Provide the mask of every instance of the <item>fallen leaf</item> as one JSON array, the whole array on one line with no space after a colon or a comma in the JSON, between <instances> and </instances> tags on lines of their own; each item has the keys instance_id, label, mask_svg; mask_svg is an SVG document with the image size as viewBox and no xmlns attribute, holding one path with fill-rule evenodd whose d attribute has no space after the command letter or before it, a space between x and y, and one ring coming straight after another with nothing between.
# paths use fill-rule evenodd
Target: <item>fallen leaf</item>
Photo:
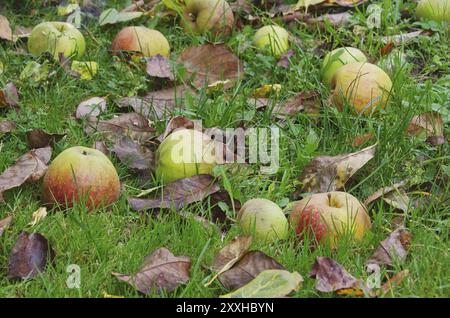
<instances>
[{"instance_id":1,"label":"fallen leaf","mask_svg":"<svg viewBox=\"0 0 450 318\"><path fill-rule=\"evenodd\" d=\"M233 290L240 288L248 283L263 271L272 269L285 270L285 268L275 260L264 253L260 251L250 251L242 257L228 270L221 273L218 278L221 283L226 289Z\"/></svg>"},{"instance_id":2,"label":"fallen leaf","mask_svg":"<svg viewBox=\"0 0 450 318\"><path fill-rule=\"evenodd\" d=\"M407 128L407 132L409 135L413 135L423 139L428 140L428 142L432 141L432 144L437 145L441 144L445 142L444 133L444 126L443 121L440 114L436 112L428 112L418 115L414 116L410 122Z\"/></svg>"},{"instance_id":3,"label":"fallen leaf","mask_svg":"<svg viewBox=\"0 0 450 318\"><path fill-rule=\"evenodd\" d=\"M303 185L301 189L302 192L316 193L333 191L342 189L349 178L369 161L375 155L376 144L354 153L340 155L332 157L328 156L319 156L312 160L303 170L300 179Z\"/></svg>"},{"instance_id":4,"label":"fallen leaf","mask_svg":"<svg viewBox=\"0 0 450 318\"><path fill-rule=\"evenodd\" d=\"M98 66L97 62L89 61L82 61L84 62L73 60L71 66L71 70L79 74L81 80L90 80L97 74L98 70Z\"/></svg>"},{"instance_id":5,"label":"fallen leaf","mask_svg":"<svg viewBox=\"0 0 450 318\"><path fill-rule=\"evenodd\" d=\"M324 22L327 21L333 26L336 27L342 27L348 24L351 16L353 15L346 11L344 12L332 14L326 14L316 17L307 19L307 23L310 24L315 24L324 25Z\"/></svg>"},{"instance_id":6,"label":"fallen leaf","mask_svg":"<svg viewBox=\"0 0 450 318\"><path fill-rule=\"evenodd\" d=\"M272 95L273 95L277 96L281 90L281 88L282 88L280 84L266 84L254 90L252 94L252 97L257 98L266 98Z\"/></svg>"},{"instance_id":7,"label":"fallen leaf","mask_svg":"<svg viewBox=\"0 0 450 318\"><path fill-rule=\"evenodd\" d=\"M339 6L348 7L354 7L359 5L367 1L368 0L332 0L328 2L339 4Z\"/></svg>"},{"instance_id":8,"label":"fallen leaf","mask_svg":"<svg viewBox=\"0 0 450 318\"><path fill-rule=\"evenodd\" d=\"M27 279L36 277L39 273L44 271L48 261L52 261L54 254L46 238L41 233L34 233L30 234L24 231L19 236L13 248L9 257L8 275L8 279Z\"/></svg>"},{"instance_id":9,"label":"fallen leaf","mask_svg":"<svg viewBox=\"0 0 450 318\"><path fill-rule=\"evenodd\" d=\"M172 81L175 79L175 78L170 66L170 60L167 58L159 54L148 58L146 58L146 70L147 74L153 77L166 78L167 78Z\"/></svg>"},{"instance_id":10,"label":"fallen leaf","mask_svg":"<svg viewBox=\"0 0 450 318\"><path fill-rule=\"evenodd\" d=\"M229 80L230 82L223 88L229 88L238 80L243 77L244 73L243 66L240 60L223 45L204 44L200 46L187 48L181 53L178 59L178 63L183 64L186 70L185 80L192 80L193 85L199 89L215 82Z\"/></svg>"},{"instance_id":11,"label":"fallen leaf","mask_svg":"<svg viewBox=\"0 0 450 318\"><path fill-rule=\"evenodd\" d=\"M379 50L380 51L380 55L384 56L389 54L394 48L395 47L394 43L390 42L388 43Z\"/></svg>"},{"instance_id":12,"label":"fallen leaf","mask_svg":"<svg viewBox=\"0 0 450 318\"><path fill-rule=\"evenodd\" d=\"M0 238L7 227L8 228L12 221L12 216L9 216L5 218L0 220Z\"/></svg>"},{"instance_id":13,"label":"fallen leaf","mask_svg":"<svg viewBox=\"0 0 450 318\"><path fill-rule=\"evenodd\" d=\"M47 164L50 160L52 151L50 147L46 147L32 150L19 157L13 165L5 170L0 176L0 202L3 202L2 192L21 185L26 182L34 182L40 179L44 175L47 170Z\"/></svg>"},{"instance_id":14,"label":"fallen leaf","mask_svg":"<svg viewBox=\"0 0 450 318\"><path fill-rule=\"evenodd\" d=\"M316 290L323 292L333 292L344 289L349 289L356 290L360 288L362 282L354 277L346 271L344 267L332 259L327 257L317 257L310 273L310 277L316 279L316 284L315 286Z\"/></svg>"},{"instance_id":15,"label":"fallen leaf","mask_svg":"<svg viewBox=\"0 0 450 318\"><path fill-rule=\"evenodd\" d=\"M125 97L116 102L121 107L132 107L134 111L146 117L153 115L158 119L162 119L166 116L171 114L171 112L177 108L184 108L183 102L187 94L194 95L194 92L189 88L183 85L180 85L175 87L167 88L149 93L143 97Z\"/></svg>"},{"instance_id":16,"label":"fallen leaf","mask_svg":"<svg viewBox=\"0 0 450 318\"><path fill-rule=\"evenodd\" d=\"M421 30L418 30L420 31L417 31L390 36L381 37L381 42L386 44L391 43L396 46L407 43L408 42L422 34L425 31Z\"/></svg>"},{"instance_id":17,"label":"fallen leaf","mask_svg":"<svg viewBox=\"0 0 450 318\"><path fill-rule=\"evenodd\" d=\"M386 294L395 287L395 286L400 284L409 274L409 270L406 269L397 273L392 277L385 283L381 286L381 296L383 296Z\"/></svg>"},{"instance_id":18,"label":"fallen leaf","mask_svg":"<svg viewBox=\"0 0 450 318\"><path fill-rule=\"evenodd\" d=\"M219 191L219 186L214 182L214 178L210 175L202 174L187 178L181 179L171 183L163 187L160 195L152 199L129 198L128 202L133 210L137 211L156 208L173 208L178 209L185 205L202 200L209 195L218 191Z\"/></svg>"},{"instance_id":19,"label":"fallen leaf","mask_svg":"<svg viewBox=\"0 0 450 318\"><path fill-rule=\"evenodd\" d=\"M231 198L227 191L219 191L209 196L211 207L211 219L213 223L220 225L221 229L226 232L231 225L231 219L228 217L226 212L229 211L232 215L236 215L236 212L240 210L241 206L241 202L233 198Z\"/></svg>"},{"instance_id":20,"label":"fallen leaf","mask_svg":"<svg viewBox=\"0 0 450 318\"><path fill-rule=\"evenodd\" d=\"M396 183L391 186L384 187L378 190L371 195L364 201L364 205L367 206L374 201L382 197L383 197L383 195L387 194L400 188L405 186L407 183L404 179L403 181Z\"/></svg>"},{"instance_id":21,"label":"fallen leaf","mask_svg":"<svg viewBox=\"0 0 450 318\"><path fill-rule=\"evenodd\" d=\"M289 69L290 65L290 58L295 55L295 54L294 50L290 49L281 55L281 56L276 65L286 69Z\"/></svg>"},{"instance_id":22,"label":"fallen leaf","mask_svg":"<svg viewBox=\"0 0 450 318\"><path fill-rule=\"evenodd\" d=\"M49 75L49 66L47 62L45 62L42 64L38 63L34 61L29 61L25 66L19 77L21 81L30 80L36 85L40 82L46 79Z\"/></svg>"},{"instance_id":23,"label":"fallen leaf","mask_svg":"<svg viewBox=\"0 0 450 318\"><path fill-rule=\"evenodd\" d=\"M4 88L0 90L0 109L1 107L10 106L17 106L19 101L19 99L16 86L11 82L10 82L6 84Z\"/></svg>"},{"instance_id":24,"label":"fallen leaf","mask_svg":"<svg viewBox=\"0 0 450 318\"><path fill-rule=\"evenodd\" d=\"M371 133L367 133L365 134L356 136L351 143L353 147L359 147L363 145L374 138L373 134Z\"/></svg>"},{"instance_id":25,"label":"fallen leaf","mask_svg":"<svg viewBox=\"0 0 450 318\"><path fill-rule=\"evenodd\" d=\"M46 207L40 207L39 209L34 212L32 216L32 220L29 224L30 226L34 226L43 219L47 216L47 211Z\"/></svg>"},{"instance_id":26,"label":"fallen leaf","mask_svg":"<svg viewBox=\"0 0 450 318\"><path fill-rule=\"evenodd\" d=\"M167 249L163 247L158 249L145 258L143 266L137 274L131 276L117 273L111 273L118 279L128 283L140 292L144 294L149 294L154 290L164 290L170 292L177 288L180 284L185 284L189 281L190 275L191 259L186 256L175 256Z\"/></svg>"},{"instance_id":27,"label":"fallen leaf","mask_svg":"<svg viewBox=\"0 0 450 318\"><path fill-rule=\"evenodd\" d=\"M145 141L152 137L155 129L149 126L148 120L140 114L132 112L115 117L109 120L100 120L91 117L86 120L84 129L85 133L90 134L96 131L101 133L110 140L115 141L125 136L129 136L133 140L141 142Z\"/></svg>"},{"instance_id":28,"label":"fallen leaf","mask_svg":"<svg viewBox=\"0 0 450 318\"><path fill-rule=\"evenodd\" d=\"M235 291L225 295L220 296L220 298L277 298L284 297L290 294L291 292L296 291L300 288L300 284L304 281L301 275L296 272L291 273L285 270L266 270L257 275L252 281Z\"/></svg>"},{"instance_id":29,"label":"fallen leaf","mask_svg":"<svg viewBox=\"0 0 450 318\"><path fill-rule=\"evenodd\" d=\"M269 98L249 98L248 97L247 102L250 106L256 108L254 109L259 109L267 107L271 105L273 101Z\"/></svg>"},{"instance_id":30,"label":"fallen leaf","mask_svg":"<svg viewBox=\"0 0 450 318\"><path fill-rule=\"evenodd\" d=\"M15 130L17 125L16 124L16 123L10 120L4 120L0 121L0 133L7 133L11 132Z\"/></svg>"},{"instance_id":31,"label":"fallen leaf","mask_svg":"<svg viewBox=\"0 0 450 318\"><path fill-rule=\"evenodd\" d=\"M122 12L124 11L119 12L115 9L113 8L109 8L102 12L99 18L99 25L102 26L108 24L114 24L122 22L130 21L140 17L143 15L143 12Z\"/></svg>"},{"instance_id":32,"label":"fallen leaf","mask_svg":"<svg viewBox=\"0 0 450 318\"><path fill-rule=\"evenodd\" d=\"M125 296L117 295L113 295L106 293L108 292L103 292L103 298L125 298Z\"/></svg>"},{"instance_id":33,"label":"fallen leaf","mask_svg":"<svg viewBox=\"0 0 450 318\"><path fill-rule=\"evenodd\" d=\"M367 265L371 264L393 266L394 262L402 262L406 259L411 242L412 236L408 230L402 226L397 229L390 234L389 237L382 241L379 246L368 260L366 263Z\"/></svg>"},{"instance_id":34,"label":"fallen leaf","mask_svg":"<svg viewBox=\"0 0 450 318\"><path fill-rule=\"evenodd\" d=\"M307 10L309 6L320 4L326 1L324 0L298 0L298 2L294 5L293 10L296 11L302 9L300 8L304 8Z\"/></svg>"},{"instance_id":35,"label":"fallen leaf","mask_svg":"<svg viewBox=\"0 0 450 318\"><path fill-rule=\"evenodd\" d=\"M93 148L100 151L106 155L109 156L110 154L110 152L104 141L95 141L92 147Z\"/></svg>"},{"instance_id":36,"label":"fallen leaf","mask_svg":"<svg viewBox=\"0 0 450 318\"><path fill-rule=\"evenodd\" d=\"M411 201L408 196L404 189L400 188L386 193L383 196L383 200L390 205L395 208L401 210L406 213L409 209L411 205Z\"/></svg>"},{"instance_id":37,"label":"fallen leaf","mask_svg":"<svg viewBox=\"0 0 450 318\"><path fill-rule=\"evenodd\" d=\"M31 27L16 26L14 29L13 40L16 41L19 39L29 37L33 28Z\"/></svg>"},{"instance_id":38,"label":"fallen leaf","mask_svg":"<svg viewBox=\"0 0 450 318\"><path fill-rule=\"evenodd\" d=\"M111 151L117 156L119 160L129 168L135 171L141 172L149 171L152 169L154 162L154 154L150 150L146 149L128 137L124 136L116 142Z\"/></svg>"},{"instance_id":39,"label":"fallen leaf","mask_svg":"<svg viewBox=\"0 0 450 318\"><path fill-rule=\"evenodd\" d=\"M283 102L279 104L274 108L273 113L278 117L284 118L286 116L293 116L301 112L305 111L306 113L313 114L319 113L320 107L319 93L314 91L304 91L306 92L301 92L289 98Z\"/></svg>"},{"instance_id":40,"label":"fallen leaf","mask_svg":"<svg viewBox=\"0 0 450 318\"><path fill-rule=\"evenodd\" d=\"M203 286L208 287L219 275L227 271L246 254L250 247L252 243L252 236L239 236L234 238L231 242L221 249L215 257L212 267L213 271L217 273Z\"/></svg>"},{"instance_id":41,"label":"fallen leaf","mask_svg":"<svg viewBox=\"0 0 450 318\"><path fill-rule=\"evenodd\" d=\"M63 5L59 5L57 8L57 14L60 16L66 16L70 14L80 7L78 3L68 3L70 4Z\"/></svg>"},{"instance_id":42,"label":"fallen leaf","mask_svg":"<svg viewBox=\"0 0 450 318\"><path fill-rule=\"evenodd\" d=\"M13 41L13 33L8 20L5 16L1 15L0 16L0 38L5 40L12 41Z\"/></svg>"},{"instance_id":43,"label":"fallen leaf","mask_svg":"<svg viewBox=\"0 0 450 318\"><path fill-rule=\"evenodd\" d=\"M52 145L62 139L65 135L66 134L50 134L41 129L33 129L35 130L28 131L26 134L28 143L31 148L43 148Z\"/></svg>"},{"instance_id":44,"label":"fallen leaf","mask_svg":"<svg viewBox=\"0 0 450 318\"><path fill-rule=\"evenodd\" d=\"M106 110L106 99L102 97L93 97L81 102L78 106L76 112L76 118L80 119L81 118L87 116L96 117Z\"/></svg>"},{"instance_id":45,"label":"fallen leaf","mask_svg":"<svg viewBox=\"0 0 450 318\"><path fill-rule=\"evenodd\" d=\"M193 129L195 128L195 122L183 116L177 116L172 118L171 118L167 125L165 130L163 134L158 137L158 141L162 142L165 139L173 132L180 128Z\"/></svg>"}]
</instances>

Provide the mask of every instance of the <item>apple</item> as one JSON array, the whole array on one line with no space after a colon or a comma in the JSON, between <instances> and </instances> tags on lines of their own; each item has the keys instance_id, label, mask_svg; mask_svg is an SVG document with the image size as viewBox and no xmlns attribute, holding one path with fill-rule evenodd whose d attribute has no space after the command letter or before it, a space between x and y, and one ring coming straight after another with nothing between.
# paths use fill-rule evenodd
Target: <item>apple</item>
<instances>
[{"instance_id":1,"label":"apple","mask_svg":"<svg viewBox=\"0 0 450 318\"><path fill-rule=\"evenodd\" d=\"M231 33L234 23L234 16L231 8L225 0L190 0L187 4L183 11L183 14L181 20L181 26L186 32L201 33L209 31L213 32L215 34L227 34Z\"/></svg>"},{"instance_id":2,"label":"apple","mask_svg":"<svg viewBox=\"0 0 450 318\"><path fill-rule=\"evenodd\" d=\"M171 133L159 146L156 153L156 175L160 177L163 183L169 183L180 179L189 177L200 174L211 174L216 164L215 155L215 144L208 136L197 130L183 128Z\"/></svg>"},{"instance_id":3,"label":"apple","mask_svg":"<svg viewBox=\"0 0 450 318\"><path fill-rule=\"evenodd\" d=\"M279 239L284 239L287 237L289 228L287 219L279 206L268 199L256 198L248 201L242 206L238 214L237 219L239 225L245 235L252 235L255 239L267 242L273 242Z\"/></svg>"},{"instance_id":4,"label":"apple","mask_svg":"<svg viewBox=\"0 0 450 318\"><path fill-rule=\"evenodd\" d=\"M140 26L131 26L124 28L117 34L112 43L112 50L114 54L116 54L121 51L127 51L140 52L143 56L148 57L154 56L159 54L163 56L168 57L170 53L170 47L167 40L163 34L156 30Z\"/></svg>"},{"instance_id":5,"label":"apple","mask_svg":"<svg viewBox=\"0 0 450 318\"><path fill-rule=\"evenodd\" d=\"M337 70L344 65L349 63L356 62L366 62L367 59L363 52L356 48L350 47L341 47L343 48L338 48L328 53L324 58L321 69L322 78L325 84L330 87L331 85L332 78Z\"/></svg>"},{"instance_id":6,"label":"apple","mask_svg":"<svg viewBox=\"0 0 450 318\"><path fill-rule=\"evenodd\" d=\"M363 113L368 114L385 107L392 87L392 83L390 78L382 69L375 65L363 62L355 62L344 65L338 69L332 79L333 99L338 109L342 111L347 101L352 111L359 114Z\"/></svg>"},{"instance_id":7,"label":"apple","mask_svg":"<svg viewBox=\"0 0 450 318\"><path fill-rule=\"evenodd\" d=\"M439 22L450 22L450 0L420 0L416 8L416 15L419 19L432 20Z\"/></svg>"},{"instance_id":8,"label":"apple","mask_svg":"<svg viewBox=\"0 0 450 318\"><path fill-rule=\"evenodd\" d=\"M55 60L59 60L59 53L63 53L65 57L72 57L80 58L85 53L85 40L81 32L71 24L66 22L43 22L34 27L28 39L28 49L31 54L35 55L39 55L45 52L49 52Z\"/></svg>"},{"instance_id":9,"label":"apple","mask_svg":"<svg viewBox=\"0 0 450 318\"><path fill-rule=\"evenodd\" d=\"M85 204L89 210L98 207L111 204L118 199L120 192L120 183L118 175L115 168L107 156L98 150L80 146L76 146L67 149L60 153L51 163L43 179L43 203L52 205L57 204L65 205L68 207L72 207L74 203Z\"/></svg>"},{"instance_id":10,"label":"apple","mask_svg":"<svg viewBox=\"0 0 450 318\"><path fill-rule=\"evenodd\" d=\"M256 32L253 38L253 43L258 49L276 57L280 56L289 49L289 33L283 28L279 26L275 25L269 25L261 28Z\"/></svg>"},{"instance_id":11,"label":"apple","mask_svg":"<svg viewBox=\"0 0 450 318\"><path fill-rule=\"evenodd\" d=\"M332 192L312 194L295 203L289 218L289 222L301 239L307 235L316 242L322 244L325 242L329 244L333 247L337 246L340 238L344 235L349 235L355 240L360 240L363 236L371 227L371 222L364 206L353 195L343 192L336 191Z\"/></svg>"}]
</instances>

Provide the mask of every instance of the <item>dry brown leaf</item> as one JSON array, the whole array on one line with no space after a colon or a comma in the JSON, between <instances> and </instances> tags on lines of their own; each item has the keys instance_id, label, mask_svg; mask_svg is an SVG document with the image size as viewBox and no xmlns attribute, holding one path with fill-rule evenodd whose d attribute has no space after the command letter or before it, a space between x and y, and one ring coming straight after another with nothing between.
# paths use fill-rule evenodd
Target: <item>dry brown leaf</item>
<instances>
[{"instance_id":1,"label":"dry brown leaf","mask_svg":"<svg viewBox=\"0 0 450 318\"><path fill-rule=\"evenodd\" d=\"M363 145L374 138L373 134L371 133L367 133L365 134L356 136L351 143L353 147L359 147Z\"/></svg>"},{"instance_id":2,"label":"dry brown leaf","mask_svg":"<svg viewBox=\"0 0 450 318\"><path fill-rule=\"evenodd\" d=\"M394 262L402 262L406 259L411 242L412 236L408 230L402 226L397 229L390 234L389 237L384 240L380 243L378 248L375 250L374 254L370 257L366 263L367 265L371 264L393 266Z\"/></svg>"},{"instance_id":3,"label":"dry brown leaf","mask_svg":"<svg viewBox=\"0 0 450 318\"><path fill-rule=\"evenodd\" d=\"M0 238L7 227L8 228L12 221L12 216L9 216L5 218L0 220Z\"/></svg>"},{"instance_id":4,"label":"dry brown leaf","mask_svg":"<svg viewBox=\"0 0 450 318\"><path fill-rule=\"evenodd\" d=\"M81 102L78 106L76 112L76 118L79 119L86 116L97 117L103 112L106 110L106 99L102 97L93 97Z\"/></svg>"},{"instance_id":5,"label":"dry brown leaf","mask_svg":"<svg viewBox=\"0 0 450 318\"><path fill-rule=\"evenodd\" d=\"M192 80L193 85L199 89L215 82L230 80L225 84L224 89L231 87L234 83L236 81L242 78L244 74L243 65L237 56L232 53L223 45L204 44L200 46L188 48L181 53L178 59L178 63L183 64L186 70L185 80Z\"/></svg>"},{"instance_id":6,"label":"dry brown leaf","mask_svg":"<svg viewBox=\"0 0 450 318\"><path fill-rule=\"evenodd\" d=\"M290 49L281 55L280 59L278 60L277 65L286 69L289 69L290 65L290 58L295 55L295 54L294 50Z\"/></svg>"},{"instance_id":7,"label":"dry brown leaf","mask_svg":"<svg viewBox=\"0 0 450 318\"><path fill-rule=\"evenodd\" d=\"M219 187L211 175L201 174L188 178L180 179L165 186L161 189L161 193L152 199L129 198L128 202L133 210L137 211L156 208L173 208L178 209L185 205L202 200L209 195L218 191L219 191Z\"/></svg>"},{"instance_id":8,"label":"dry brown leaf","mask_svg":"<svg viewBox=\"0 0 450 318\"><path fill-rule=\"evenodd\" d=\"M46 238L41 233L34 233L30 234L26 232L22 232L19 236L13 248L9 257L8 275L8 279L26 279L34 277L45 270L48 261L52 261L54 254Z\"/></svg>"},{"instance_id":9,"label":"dry brown leaf","mask_svg":"<svg viewBox=\"0 0 450 318\"><path fill-rule=\"evenodd\" d=\"M147 58L146 59L146 70L147 74L153 77L166 78L172 81L176 79L171 69L170 64L170 60L167 58L163 56L158 54L158 55Z\"/></svg>"},{"instance_id":10,"label":"dry brown leaf","mask_svg":"<svg viewBox=\"0 0 450 318\"><path fill-rule=\"evenodd\" d=\"M153 169L154 159L154 154L150 150L145 148L132 140L130 137L124 136L116 142L111 151L117 156L120 161L131 169L137 172L143 173L148 172Z\"/></svg>"},{"instance_id":11,"label":"dry brown leaf","mask_svg":"<svg viewBox=\"0 0 450 318\"><path fill-rule=\"evenodd\" d=\"M307 23L312 24L318 24L323 27L325 21L328 21L332 26L337 27L341 27L347 25L349 22L350 17L353 15L346 11L344 12L332 14L326 14L316 17L307 19Z\"/></svg>"},{"instance_id":12,"label":"dry brown leaf","mask_svg":"<svg viewBox=\"0 0 450 318\"><path fill-rule=\"evenodd\" d=\"M317 193L333 191L342 189L349 178L369 161L375 155L376 144L354 153L340 155L332 157L328 156L320 156L312 160L303 170L300 179L303 185L301 192Z\"/></svg>"},{"instance_id":13,"label":"dry brown leaf","mask_svg":"<svg viewBox=\"0 0 450 318\"><path fill-rule=\"evenodd\" d=\"M311 114L317 114L320 110L320 106L319 93L314 91L308 91L304 92L301 92L289 98L275 107L273 113L278 117L284 118L286 116L293 116L300 112L306 111L304 112Z\"/></svg>"},{"instance_id":14,"label":"dry brown leaf","mask_svg":"<svg viewBox=\"0 0 450 318\"><path fill-rule=\"evenodd\" d=\"M234 238L231 242L221 249L215 258L213 263L212 268L216 273L209 282L208 281L203 287L208 287L219 275L227 271L247 253L252 243L252 236L239 236Z\"/></svg>"},{"instance_id":15,"label":"dry brown leaf","mask_svg":"<svg viewBox=\"0 0 450 318\"><path fill-rule=\"evenodd\" d=\"M407 43L408 42L422 34L424 31L422 30L418 30L420 31L417 31L390 36L386 36L381 38L381 42L386 44L391 43L396 46Z\"/></svg>"},{"instance_id":16,"label":"dry brown leaf","mask_svg":"<svg viewBox=\"0 0 450 318\"><path fill-rule=\"evenodd\" d=\"M52 145L62 139L65 135L66 134L50 134L41 129L33 129L35 130L28 131L26 134L28 143L31 148L41 148L46 147Z\"/></svg>"},{"instance_id":17,"label":"dry brown leaf","mask_svg":"<svg viewBox=\"0 0 450 318\"><path fill-rule=\"evenodd\" d=\"M227 191L219 191L210 195L211 211L211 221L216 224L220 226L223 231L228 230L231 225L231 219L227 216L226 212L222 209L223 205L226 205L227 209L231 211L235 216L237 211L239 211L241 207L241 202L233 198L233 201Z\"/></svg>"},{"instance_id":18,"label":"dry brown leaf","mask_svg":"<svg viewBox=\"0 0 450 318\"><path fill-rule=\"evenodd\" d=\"M166 248L162 247L153 252L153 253L145 258L143 266L137 274L133 275L127 275L116 273L111 273L118 279L128 283L140 292L147 295L154 291L164 290L170 292L177 288L180 284L185 284L189 281L190 275L191 259L186 256L175 256Z\"/></svg>"},{"instance_id":19,"label":"dry brown leaf","mask_svg":"<svg viewBox=\"0 0 450 318\"><path fill-rule=\"evenodd\" d=\"M3 89L0 90L0 108L7 106L16 106L18 105L19 99L16 86L11 82L8 82Z\"/></svg>"},{"instance_id":20,"label":"dry brown leaf","mask_svg":"<svg viewBox=\"0 0 450 318\"><path fill-rule=\"evenodd\" d=\"M125 97L116 102L121 107L132 107L135 112L141 114L146 117L149 117L153 115L160 120L169 115L176 109L180 109L184 107L183 102L186 94L195 95L195 94L189 87L180 84L179 86L167 88L157 91L151 92L142 97L137 96L133 97Z\"/></svg>"},{"instance_id":21,"label":"dry brown leaf","mask_svg":"<svg viewBox=\"0 0 450 318\"><path fill-rule=\"evenodd\" d=\"M443 121L440 114L436 112L427 112L419 115L414 116L410 122L407 128L408 134L417 136L420 138L426 139L429 142L434 145L438 145L445 142L444 133L444 126Z\"/></svg>"},{"instance_id":22,"label":"dry brown leaf","mask_svg":"<svg viewBox=\"0 0 450 318\"><path fill-rule=\"evenodd\" d=\"M165 139L173 132L178 129L183 128L190 129L194 129L195 126L193 121L183 116L177 116L172 118L171 118L167 125L165 130L163 134L158 137L158 141L162 142Z\"/></svg>"},{"instance_id":23,"label":"dry brown leaf","mask_svg":"<svg viewBox=\"0 0 450 318\"><path fill-rule=\"evenodd\" d=\"M17 126L16 123L10 120L3 120L1 121L0 122L0 133L7 133L11 132L15 130Z\"/></svg>"},{"instance_id":24,"label":"dry brown leaf","mask_svg":"<svg viewBox=\"0 0 450 318\"><path fill-rule=\"evenodd\" d=\"M400 284L409 274L409 270L406 269L395 274L395 275L388 279L388 281L381 286L381 296L383 296L386 294L396 286Z\"/></svg>"},{"instance_id":25,"label":"dry brown leaf","mask_svg":"<svg viewBox=\"0 0 450 318\"><path fill-rule=\"evenodd\" d=\"M34 182L40 179L44 175L47 170L47 164L50 160L52 151L50 147L45 147L32 150L19 157L13 165L5 170L0 176L0 202L3 202L2 192L21 185L26 182Z\"/></svg>"},{"instance_id":26,"label":"dry brown leaf","mask_svg":"<svg viewBox=\"0 0 450 318\"><path fill-rule=\"evenodd\" d=\"M0 16L0 38L5 40L12 41L13 41L13 33L8 20L5 16L1 15Z\"/></svg>"},{"instance_id":27,"label":"dry brown leaf","mask_svg":"<svg viewBox=\"0 0 450 318\"><path fill-rule=\"evenodd\" d=\"M106 155L107 156L111 155L110 154L110 152L104 141L95 141L93 144L92 148L100 151Z\"/></svg>"}]
</instances>

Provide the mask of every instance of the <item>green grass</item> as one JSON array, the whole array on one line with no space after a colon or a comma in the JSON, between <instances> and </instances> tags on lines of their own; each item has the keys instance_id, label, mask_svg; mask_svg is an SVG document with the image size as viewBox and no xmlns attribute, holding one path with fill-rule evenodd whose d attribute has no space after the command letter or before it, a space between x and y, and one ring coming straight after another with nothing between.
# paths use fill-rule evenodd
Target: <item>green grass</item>
<instances>
[{"instance_id":1,"label":"green grass","mask_svg":"<svg viewBox=\"0 0 450 318\"><path fill-rule=\"evenodd\" d=\"M396 2L397 7L391 7L392 0L376 1L389 11L379 29L366 30L363 37L352 32L355 25L365 25L365 7L356 9L351 26L335 29L329 26L322 30L295 22L287 28L301 41L301 46L294 45L295 53L289 71L276 66L276 59L259 54L249 45L256 27L247 26L232 35L226 43L245 64L245 77L236 89L210 98L205 95L177 112L193 119L202 119L204 126L227 128L243 124L247 127L265 127L278 124L268 110L256 111L246 101L252 90L264 84L281 83L281 100L301 91L318 90L325 103L330 92L321 83L319 73L321 58L312 52L318 40L330 43L333 48L345 45L359 48L375 62L380 58L381 36L398 34L414 27L432 28L433 34L415 39L400 49L408 55L410 64L393 75L394 93L388 108L377 117L360 117L324 106L317 121L302 112L288 119L283 125L280 143L280 168L275 175L260 175L258 164L236 170L224 168L234 196L242 202L255 197L267 198L284 206L291 199L303 167L317 155L334 155L356 151L363 147L353 147L350 140L357 135L372 133L379 145L376 156L347 183L346 190L362 200L378 189L404 179L430 184L431 200L405 212L406 225L414 237L407 262L395 266L389 274L405 269L410 271L409 276L386 297L450 297L449 239L449 144L433 147L403 133L413 115L439 108L449 111L450 85L448 53L450 49L448 28L432 23L418 25L413 18L401 20L399 10L414 7L411 3ZM144 257L163 245L177 255L186 255L192 258L191 280L166 297L216 297L227 292L217 281L207 288L202 287L212 273L207 269L218 250L240 232L234 225L223 241L215 230L205 228L195 221L182 218L177 211L164 210L158 216L131 211L126 201L127 195L136 194L137 181L121 163L112 158L122 180L128 186L118 202L111 207L89 213L78 206L64 213L55 210L33 228L29 226L32 214L40 205L40 184L27 184L5 193L6 204L0 204L0 220L10 214L14 216L13 224L0 239L0 297L103 297L103 293L133 297L140 296L132 288L114 278L110 272L133 273L139 269ZM39 86L18 77L23 68L33 57L21 51L27 44L0 42L0 60L6 68L0 78L0 88L10 79L17 85L20 96L20 111L0 110L0 118L14 120L18 126L16 132L0 136L0 171L4 171L15 159L28 150L25 132L34 128L42 128L49 132L67 132L66 136L54 146L53 158L65 148L76 145L90 146L100 136L84 134L81 123L72 117L79 102L93 96L108 96L108 116L121 112L112 102L117 98L154 90L157 84L144 71L113 58L109 51L113 37L125 24L99 27L94 19L81 29L87 41L87 55L82 59L99 62L99 72L92 81L81 81L66 75L62 69L51 66L57 73ZM334 295L317 292L308 274L316 256L331 256L356 277L367 277L364 262L393 228L392 219L403 214L378 201L369 211L373 224L372 230L360 244L347 244L335 251L320 247L312 251L292 235L286 241L269 245L254 243L253 248L262 250L292 271L298 271L306 280L294 297L329 297ZM23 230L41 233L47 237L56 253L55 263L33 281L13 282L6 280L8 257L18 235ZM140 24L160 30L168 38L174 57L188 46L206 43L207 37L192 36L183 32L175 19L141 18L128 24ZM55 7L39 8L32 17L28 12L37 6L29 1L17 12L7 2L1 14L7 16L12 25L34 26L43 20L57 20ZM81 289L68 289L66 266L77 263L81 269ZM184 211L209 216L211 206L206 201L185 207ZM107 7L124 8L123 1L109 1ZM164 132L166 122L156 122L157 133ZM158 185L150 180L148 188Z\"/></svg>"}]
</instances>

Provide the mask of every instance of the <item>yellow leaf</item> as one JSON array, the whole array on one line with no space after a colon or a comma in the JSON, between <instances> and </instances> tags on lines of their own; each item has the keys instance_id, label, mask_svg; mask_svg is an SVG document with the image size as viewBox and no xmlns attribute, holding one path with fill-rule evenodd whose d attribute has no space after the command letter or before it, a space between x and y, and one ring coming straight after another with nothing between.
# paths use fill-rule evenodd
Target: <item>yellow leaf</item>
<instances>
[{"instance_id":1,"label":"yellow leaf","mask_svg":"<svg viewBox=\"0 0 450 318\"><path fill-rule=\"evenodd\" d=\"M263 98L268 97L268 96L273 94L278 95L281 90L281 85L279 84L266 84L261 87L254 90L252 94L253 97L258 98Z\"/></svg>"},{"instance_id":2,"label":"yellow leaf","mask_svg":"<svg viewBox=\"0 0 450 318\"><path fill-rule=\"evenodd\" d=\"M207 90L208 93L216 92L224 90L225 86L232 82L228 79L225 80L224 81L222 80L216 81L208 85Z\"/></svg>"},{"instance_id":3,"label":"yellow leaf","mask_svg":"<svg viewBox=\"0 0 450 318\"><path fill-rule=\"evenodd\" d=\"M47 216L47 209L44 207L40 207L39 209L34 212L32 216L32 220L29 224L29 225L34 226L43 219Z\"/></svg>"},{"instance_id":4,"label":"yellow leaf","mask_svg":"<svg viewBox=\"0 0 450 318\"><path fill-rule=\"evenodd\" d=\"M95 62L90 62L92 61L87 62L73 61L71 66L71 70L77 72L82 80L91 80L96 73L97 75L98 68L98 64Z\"/></svg>"},{"instance_id":5,"label":"yellow leaf","mask_svg":"<svg viewBox=\"0 0 450 318\"><path fill-rule=\"evenodd\" d=\"M298 10L302 8L305 8L306 11L310 5L314 5L319 4L323 2L325 2L325 0L299 0L295 6L294 5L294 10Z\"/></svg>"},{"instance_id":6,"label":"yellow leaf","mask_svg":"<svg viewBox=\"0 0 450 318\"><path fill-rule=\"evenodd\" d=\"M108 294L108 293L104 291L103 294L103 298L126 298L123 296L118 295L114 295Z\"/></svg>"}]
</instances>

